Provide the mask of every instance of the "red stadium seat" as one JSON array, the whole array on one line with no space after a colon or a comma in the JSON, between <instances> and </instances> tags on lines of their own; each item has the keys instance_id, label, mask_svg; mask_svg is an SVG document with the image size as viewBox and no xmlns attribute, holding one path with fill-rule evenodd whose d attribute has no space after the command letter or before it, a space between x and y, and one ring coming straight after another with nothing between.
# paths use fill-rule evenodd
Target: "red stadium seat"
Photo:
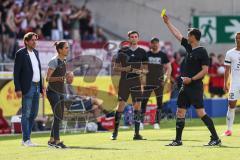
<instances>
[{"instance_id":1,"label":"red stadium seat","mask_svg":"<svg viewBox=\"0 0 240 160\"><path fill-rule=\"evenodd\" d=\"M0 134L7 134L11 133L11 129L8 123L4 117L3 116L3 112L1 108L0 109Z\"/></svg>"}]
</instances>

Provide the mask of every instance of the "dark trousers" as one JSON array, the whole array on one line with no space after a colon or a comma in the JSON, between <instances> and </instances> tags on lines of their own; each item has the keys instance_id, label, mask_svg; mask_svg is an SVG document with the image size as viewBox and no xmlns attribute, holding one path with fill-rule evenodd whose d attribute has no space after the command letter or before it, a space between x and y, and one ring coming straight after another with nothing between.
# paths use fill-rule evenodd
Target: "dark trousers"
<instances>
[{"instance_id":1,"label":"dark trousers","mask_svg":"<svg viewBox=\"0 0 240 160\"><path fill-rule=\"evenodd\" d=\"M52 124L51 133L51 137L55 138L53 139L56 140L60 140L59 132L60 128L60 124L63 118L64 106L64 96L55 92L51 91L47 91L47 97L51 105L52 110L54 117L54 119Z\"/></svg>"},{"instance_id":2,"label":"dark trousers","mask_svg":"<svg viewBox=\"0 0 240 160\"><path fill-rule=\"evenodd\" d=\"M142 123L144 120L144 115L146 111L146 108L147 104L152 92L154 92L156 97L157 103L157 112L155 118L155 123L159 123L160 122L162 106L163 94L163 87L162 83L163 84L161 80L159 80L155 82L153 81L154 82L147 81L147 85L145 87L144 85L144 90L142 99L142 103L141 107L142 113L141 112L142 118Z\"/></svg>"}]
</instances>

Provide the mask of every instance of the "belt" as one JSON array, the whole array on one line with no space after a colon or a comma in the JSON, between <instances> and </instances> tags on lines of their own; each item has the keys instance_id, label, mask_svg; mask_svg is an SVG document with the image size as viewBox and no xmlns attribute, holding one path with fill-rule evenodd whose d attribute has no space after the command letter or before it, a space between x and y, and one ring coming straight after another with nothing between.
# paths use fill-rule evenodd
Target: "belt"
<instances>
[{"instance_id":1,"label":"belt","mask_svg":"<svg viewBox=\"0 0 240 160\"><path fill-rule=\"evenodd\" d=\"M33 85L38 86L39 84L39 82L33 82L32 81Z\"/></svg>"}]
</instances>

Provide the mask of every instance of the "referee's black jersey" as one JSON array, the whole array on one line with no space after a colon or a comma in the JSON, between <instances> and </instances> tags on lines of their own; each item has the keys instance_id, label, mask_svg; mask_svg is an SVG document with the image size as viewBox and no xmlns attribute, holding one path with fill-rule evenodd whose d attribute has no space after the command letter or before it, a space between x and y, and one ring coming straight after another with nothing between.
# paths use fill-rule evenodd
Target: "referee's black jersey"
<instances>
[{"instance_id":1,"label":"referee's black jersey","mask_svg":"<svg viewBox=\"0 0 240 160\"><path fill-rule=\"evenodd\" d=\"M205 48L201 46L200 46L196 48L192 48L192 47L188 42L186 38L182 38L181 45L186 49L187 53L183 62L183 69L181 75L184 77L188 77L192 78L194 76L202 70L202 65L209 65L209 59L208 54ZM197 83L202 82L202 79L200 79L195 81L192 83Z\"/></svg>"},{"instance_id":2,"label":"referee's black jersey","mask_svg":"<svg viewBox=\"0 0 240 160\"><path fill-rule=\"evenodd\" d=\"M157 53L153 53L152 51L148 51L150 52L147 52L148 66L148 71L149 71L147 75L147 77L155 79L163 78L164 72L163 65L169 63L169 60L167 56L164 52L160 51Z\"/></svg>"},{"instance_id":3,"label":"referee's black jersey","mask_svg":"<svg viewBox=\"0 0 240 160\"><path fill-rule=\"evenodd\" d=\"M140 68L142 64L147 62L147 58L146 51L143 49L139 47L137 49L133 50L130 48L128 48L123 50L119 50L116 60L116 63L119 63L124 67L130 66L135 69L140 69ZM130 73L122 72L121 74L121 78L122 78L130 79L135 78L140 76L134 73Z\"/></svg>"}]
</instances>

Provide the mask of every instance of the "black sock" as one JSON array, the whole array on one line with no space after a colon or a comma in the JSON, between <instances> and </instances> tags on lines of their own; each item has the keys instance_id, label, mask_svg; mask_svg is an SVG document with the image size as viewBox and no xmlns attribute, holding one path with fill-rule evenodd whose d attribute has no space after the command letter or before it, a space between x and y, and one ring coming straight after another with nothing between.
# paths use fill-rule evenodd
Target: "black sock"
<instances>
[{"instance_id":1,"label":"black sock","mask_svg":"<svg viewBox=\"0 0 240 160\"><path fill-rule=\"evenodd\" d=\"M135 110L134 111L134 116L135 130L135 135L139 135L139 131L141 119L141 111Z\"/></svg>"},{"instance_id":2,"label":"black sock","mask_svg":"<svg viewBox=\"0 0 240 160\"><path fill-rule=\"evenodd\" d=\"M149 99L144 99L142 100L141 109L141 122L144 123L144 119L146 111L146 107L148 100Z\"/></svg>"},{"instance_id":3,"label":"black sock","mask_svg":"<svg viewBox=\"0 0 240 160\"><path fill-rule=\"evenodd\" d=\"M115 114L115 122L114 129L114 133L117 133L118 131L119 126L122 114L122 112L120 112L116 111Z\"/></svg>"},{"instance_id":4,"label":"black sock","mask_svg":"<svg viewBox=\"0 0 240 160\"><path fill-rule=\"evenodd\" d=\"M182 134L185 124L185 118L177 118L176 121L176 140L181 141L182 139Z\"/></svg>"},{"instance_id":5,"label":"black sock","mask_svg":"<svg viewBox=\"0 0 240 160\"><path fill-rule=\"evenodd\" d=\"M157 109L155 119L155 123L161 124L160 123L162 113L162 109Z\"/></svg>"},{"instance_id":6,"label":"black sock","mask_svg":"<svg viewBox=\"0 0 240 160\"><path fill-rule=\"evenodd\" d=\"M206 114L207 115L205 115L201 118L204 123L207 127L211 133L213 139L219 139L219 138L215 129L214 124L211 118Z\"/></svg>"},{"instance_id":7,"label":"black sock","mask_svg":"<svg viewBox=\"0 0 240 160\"><path fill-rule=\"evenodd\" d=\"M141 118L140 116L141 122L142 123L144 123L145 113L147 111L143 111L142 109L141 114Z\"/></svg>"}]
</instances>

